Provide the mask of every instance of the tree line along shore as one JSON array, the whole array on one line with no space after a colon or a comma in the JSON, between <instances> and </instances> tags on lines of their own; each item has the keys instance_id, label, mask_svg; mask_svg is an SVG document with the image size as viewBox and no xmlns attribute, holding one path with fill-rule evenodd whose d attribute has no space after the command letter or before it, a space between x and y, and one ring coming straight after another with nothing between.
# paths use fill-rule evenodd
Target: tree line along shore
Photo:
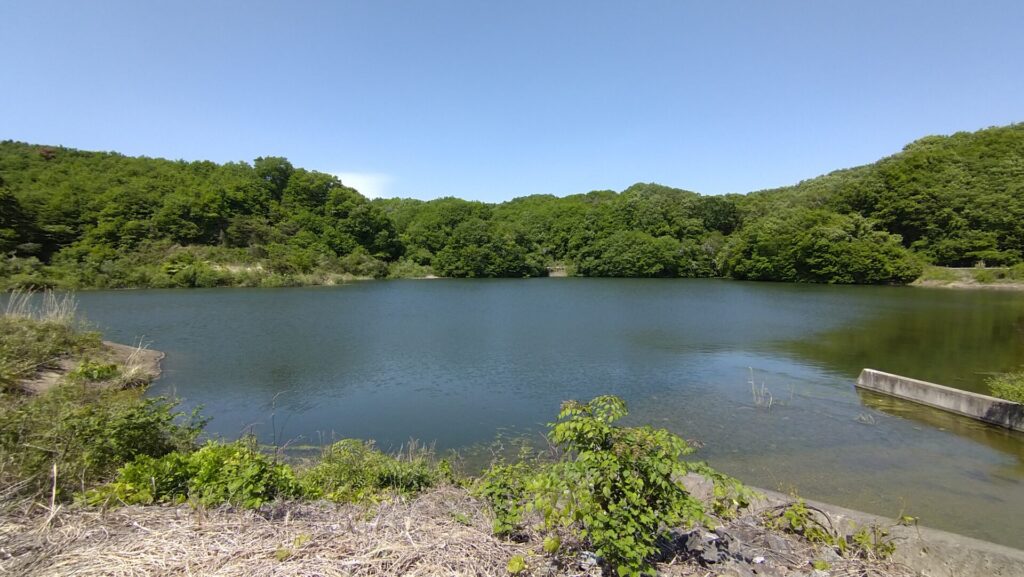
<instances>
[{"instance_id":1,"label":"tree line along shore","mask_svg":"<svg viewBox=\"0 0 1024 577\"><path fill-rule=\"evenodd\" d=\"M620 192L601 190L567 196L532 195L497 204L446 198L429 201L367 198L332 175L296 167L280 156L228 163L174 161L6 141L0 143L0 284L4 287L115 288L147 287L272 286L330 284L356 278L465 277L523 277L547 275L549 270L571 275L606 277L726 277L738 279L825 283L900 284L949 274L944 267L987 266L981 283L1011 285L1024 277L1024 124L1015 124L967 133L925 137L872 164L838 171L786 187L743 194L708 195L651 183L638 183Z\"/></svg>"}]
</instances>

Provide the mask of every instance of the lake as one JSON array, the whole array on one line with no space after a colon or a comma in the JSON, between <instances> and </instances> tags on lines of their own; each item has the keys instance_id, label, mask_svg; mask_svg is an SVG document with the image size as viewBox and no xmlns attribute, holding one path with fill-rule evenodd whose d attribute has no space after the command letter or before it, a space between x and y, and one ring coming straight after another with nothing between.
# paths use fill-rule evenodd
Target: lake
<instances>
[{"instance_id":1,"label":"lake","mask_svg":"<svg viewBox=\"0 0 1024 577\"><path fill-rule=\"evenodd\" d=\"M564 399L616 394L629 401L631 422L663 426L703 445L694 456L749 483L889 516L916 515L927 525L1024 549L1024 436L922 407L855 391L854 380L864 366L984 393L985 376L1024 365L1024 293L881 287L844 287L703 280L569 279L384 281L323 288L80 292L80 311L110 339L131 344L140 340L167 354L164 376L150 391L183 397L183 408L203 405L211 433L229 438L253 430L264 443L310 445L347 437L374 438L383 448L394 448L411 438L470 453L500 436L538 438ZM771 407L756 403L750 382L771 394Z\"/></svg>"}]
</instances>

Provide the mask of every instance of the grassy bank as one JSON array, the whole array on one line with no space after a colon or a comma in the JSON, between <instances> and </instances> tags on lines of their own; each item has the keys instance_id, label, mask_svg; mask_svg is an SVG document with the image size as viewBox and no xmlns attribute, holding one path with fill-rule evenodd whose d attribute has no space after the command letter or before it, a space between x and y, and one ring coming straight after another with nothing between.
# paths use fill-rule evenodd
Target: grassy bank
<instances>
[{"instance_id":1,"label":"grassy bank","mask_svg":"<svg viewBox=\"0 0 1024 577\"><path fill-rule=\"evenodd\" d=\"M541 451L525 448L514 458L497 459L482 475L469 476L427 448L412 444L398 454L385 454L368 441L346 439L323 448L318 457L294 464L259 449L254 439L198 442L204 421L198 416L177 413L173 400L144 397L141 387L124 388L117 377L125 368L91 362L99 336L85 331L73 317L73 301L62 304L50 294L37 309L24 297L1 320L19 329L1 333L4 365L25 367L9 379L22 378L57 357L77 364L60 384L40 394L29 394L14 385L0 393L0 572L43 575L216 573L226 575L318 574L331 575L439 574L636 575L653 571L678 575L752 564L776 570L830 568L838 574L901 574L883 559L890 550L886 532L875 528L844 533L800 504L754 512L755 494L736 481L685 457L693 451L686 441L663 429L617 426L627 407L620 399L608 396L563 405L548 433L549 447Z\"/></svg>"},{"instance_id":2,"label":"grassy bank","mask_svg":"<svg viewBox=\"0 0 1024 577\"><path fill-rule=\"evenodd\" d=\"M956 268L929 266L925 268L921 276L912 284L916 286L951 288L968 288L991 289L1024 290L1024 264L1018 264L1011 267L988 267Z\"/></svg>"}]
</instances>

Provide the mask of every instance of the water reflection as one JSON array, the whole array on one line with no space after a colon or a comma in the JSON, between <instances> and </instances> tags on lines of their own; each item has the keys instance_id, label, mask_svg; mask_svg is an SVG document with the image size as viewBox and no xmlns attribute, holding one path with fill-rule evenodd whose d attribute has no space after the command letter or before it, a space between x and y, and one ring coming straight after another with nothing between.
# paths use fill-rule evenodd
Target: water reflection
<instances>
[{"instance_id":1,"label":"water reflection","mask_svg":"<svg viewBox=\"0 0 1024 577\"><path fill-rule=\"evenodd\" d=\"M1024 365L1024 294L993 291L968 293L948 290L908 289L885 295L871 311L851 322L799 338L778 341L775 345L778 350L846 376L855 376L865 367L986 394L985 378L995 373L1010 371Z\"/></svg>"},{"instance_id":2,"label":"water reflection","mask_svg":"<svg viewBox=\"0 0 1024 577\"><path fill-rule=\"evenodd\" d=\"M1024 476L1024 434L1001 427L990 425L962 416L893 397L857 388L858 395L864 406L891 415L916 422L922 426L941 431L947 431L998 451L1003 452L1016 458L1017 462L1015 469L1017 476Z\"/></svg>"}]
</instances>

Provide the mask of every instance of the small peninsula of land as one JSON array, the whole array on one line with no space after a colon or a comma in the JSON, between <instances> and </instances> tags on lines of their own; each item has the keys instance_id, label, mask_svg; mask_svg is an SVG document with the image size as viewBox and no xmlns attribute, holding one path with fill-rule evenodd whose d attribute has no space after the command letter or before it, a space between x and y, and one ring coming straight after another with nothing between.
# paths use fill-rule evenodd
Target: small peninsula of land
<instances>
[{"instance_id":1,"label":"small peninsula of land","mask_svg":"<svg viewBox=\"0 0 1024 577\"><path fill-rule=\"evenodd\" d=\"M237 163L175 161L7 141L0 142L0 287L91 288L331 285L359 278L518 277L556 275L610 277L727 277L736 279L849 284L907 284L923 276L920 284L938 284L923 267L1001 267L1018 280L1024 276L1024 125L1015 124L967 133L924 137L873 164L840 170L786 187L743 194L707 195L653 183L638 183L622 191L601 190L561 197L534 195L494 204L448 198L426 201L398 198L369 200L334 176L293 166L286 158L268 156Z\"/></svg>"}]
</instances>

